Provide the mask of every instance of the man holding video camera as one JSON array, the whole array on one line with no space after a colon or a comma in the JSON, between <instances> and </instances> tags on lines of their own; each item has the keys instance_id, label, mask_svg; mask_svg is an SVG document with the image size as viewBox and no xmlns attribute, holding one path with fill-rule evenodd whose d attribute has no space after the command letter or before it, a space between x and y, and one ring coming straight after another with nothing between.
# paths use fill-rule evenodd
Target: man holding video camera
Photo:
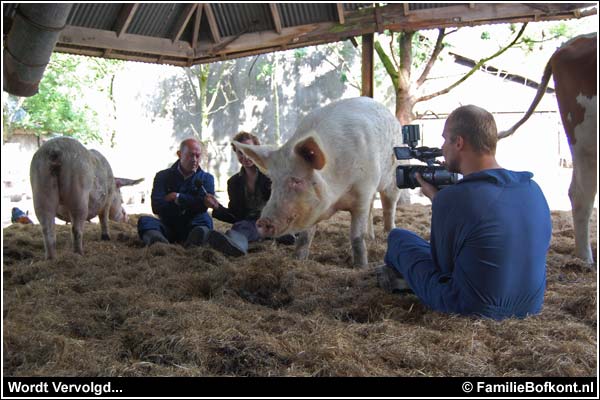
<instances>
[{"instance_id":1,"label":"man holding video camera","mask_svg":"<svg viewBox=\"0 0 600 400\"><path fill-rule=\"evenodd\" d=\"M487 110L469 104L454 110L447 119L443 133L444 142L442 149L446 168L451 172L461 173L464 177L457 183L439 190L420 175L415 174L424 194L432 200L431 238L429 243L408 230L395 229L390 232L384 266L377 268L378 285L389 292L411 291L435 311L500 319L512 317L520 318L541 312L546 280L545 262L551 236L551 221L549 208L541 189L532 179L533 173L509 171L500 167L495 158L497 130L493 116Z\"/></svg>"}]
</instances>

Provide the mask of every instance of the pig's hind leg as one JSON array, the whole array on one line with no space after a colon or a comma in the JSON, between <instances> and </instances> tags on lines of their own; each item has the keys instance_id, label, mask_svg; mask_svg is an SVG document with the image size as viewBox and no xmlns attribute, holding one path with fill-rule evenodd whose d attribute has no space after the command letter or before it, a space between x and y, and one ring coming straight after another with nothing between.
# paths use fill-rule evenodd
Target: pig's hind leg
<instances>
[{"instance_id":1,"label":"pig's hind leg","mask_svg":"<svg viewBox=\"0 0 600 400\"><path fill-rule=\"evenodd\" d=\"M72 236L74 252L83 255L83 238L84 224L86 220L88 212L88 201L77 201L69 206L72 224ZM81 199L82 198L87 199L89 195L86 194L85 196L77 197L75 198Z\"/></svg>"},{"instance_id":2,"label":"pig's hind leg","mask_svg":"<svg viewBox=\"0 0 600 400\"><path fill-rule=\"evenodd\" d=\"M42 190L35 190L33 193L33 198L35 213L42 229L43 238L45 250L45 259L56 259L56 245L55 222L55 217L58 206L58 193L55 186L54 188L50 188L46 191Z\"/></svg>"}]
</instances>

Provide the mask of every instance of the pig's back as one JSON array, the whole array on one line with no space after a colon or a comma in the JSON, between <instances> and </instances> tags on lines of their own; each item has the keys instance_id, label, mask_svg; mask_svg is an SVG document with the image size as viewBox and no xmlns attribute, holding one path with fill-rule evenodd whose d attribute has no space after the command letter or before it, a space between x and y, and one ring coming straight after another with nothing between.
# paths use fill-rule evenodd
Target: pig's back
<instances>
[{"instance_id":1,"label":"pig's back","mask_svg":"<svg viewBox=\"0 0 600 400\"><path fill-rule=\"evenodd\" d=\"M294 135L299 139L312 131L316 132L327 154L328 169L339 173L344 170L359 171L366 170L366 175L388 173L394 164L393 147L401 142L401 126L395 116L383 105L367 97L349 99L341 100L316 110L307 115L300 123ZM296 142L293 137L289 142Z\"/></svg>"},{"instance_id":2,"label":"pig's back","mask_svg":"<svg viewBox=\"0 0 600 400\"><path fill-rule=\"evenodd\" d=\"M88 150L80 143L74 139L66 137L60 137L48 141L33 155L30 171L33 191L38 186L42 186L42 182L55 178L59 180L58 188L61 200L68 199L73 192L89 191L94 175L92 158Z\"/></svg>"}]
</instances>

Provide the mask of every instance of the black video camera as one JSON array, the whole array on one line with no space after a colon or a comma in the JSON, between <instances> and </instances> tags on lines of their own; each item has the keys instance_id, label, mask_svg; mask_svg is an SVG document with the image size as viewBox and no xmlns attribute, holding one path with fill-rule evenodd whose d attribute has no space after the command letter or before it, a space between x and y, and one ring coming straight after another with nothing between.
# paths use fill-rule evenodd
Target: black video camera
<instances>
[{"instance_id":1,"label":"black video camera","mask_svg":"<svg viewBox=\"0 0 600 400\"><path fill-rule=\"evenodd\" d=\"M436 158L442 156L442 152L440 148L416 147L420 138L419 125L404 125L402 127L403 143L409 147L394 147L394 151L395 155L398 160L409 160L413 158L426 163L428 165L401 165L396 168L396 182L398 187L402 189L409 188L413 189L420 186L415 176L417 172L421 174L422 178L438 188L440 188L454 184L461 178L459 174L450 172L437 161Z\"/></svg>"}]
</instances>

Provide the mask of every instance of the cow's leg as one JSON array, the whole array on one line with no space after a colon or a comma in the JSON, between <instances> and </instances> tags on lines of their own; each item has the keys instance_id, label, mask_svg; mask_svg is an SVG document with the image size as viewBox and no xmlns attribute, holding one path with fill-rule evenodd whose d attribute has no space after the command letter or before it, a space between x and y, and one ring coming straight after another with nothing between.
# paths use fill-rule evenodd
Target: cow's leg
<instances>
[{"instance_id":1,"label":"cow's leg","mask_svg":"<svg viewBox=\"0 0 600 400\"><path fill-rule=\"evenodd\" d=\"M572 179L569 191L569 195L572 206L572 212L575 235L575 245L576 243L575 255L589 263L593 263L593 258L590 245L589 232L589 222L597 189L596 154L589 149L584 149L576 145L572 150L573 162L574 163Z\"/></svg>"},{"instance_id":2,"label":"cow's leg","mask_svg":"<svg viewBox=\"0 0 600 400\"><path fill-rule=\"evenodd\" d=\"M308 258L311 244L315 234L316 230L316 224L306 231L300 232L296 241L295 257L303 260Z\"/></svg>"},{"instance_id":3,"label":"cow's leg","mask_svg":"<svg viewBox=\"0 0 600 400\"><path fill-rule=\"evenodd\" d=\"M367 232L367 228L369 215L369 211L368 207L370 203L366 202L367 207L359 208L351 211L351 229L350 236L353 253L353 265L356 267L366 267L368 263L368 257L365 239Z\"/></svg>"},{"instance_id":4,"label":"cow's leg","mask_svg":"<svg viewBox=\"0 0 600 400\"><path fill-rule=\"evenodd\" d=\"M399 189L398 189L394 180L391 185L390 185L382 191L380 193L382 204L384 224L384 232L389 233L395 226L396 206L401 193Z\"/></svg>"}]
</instances>

